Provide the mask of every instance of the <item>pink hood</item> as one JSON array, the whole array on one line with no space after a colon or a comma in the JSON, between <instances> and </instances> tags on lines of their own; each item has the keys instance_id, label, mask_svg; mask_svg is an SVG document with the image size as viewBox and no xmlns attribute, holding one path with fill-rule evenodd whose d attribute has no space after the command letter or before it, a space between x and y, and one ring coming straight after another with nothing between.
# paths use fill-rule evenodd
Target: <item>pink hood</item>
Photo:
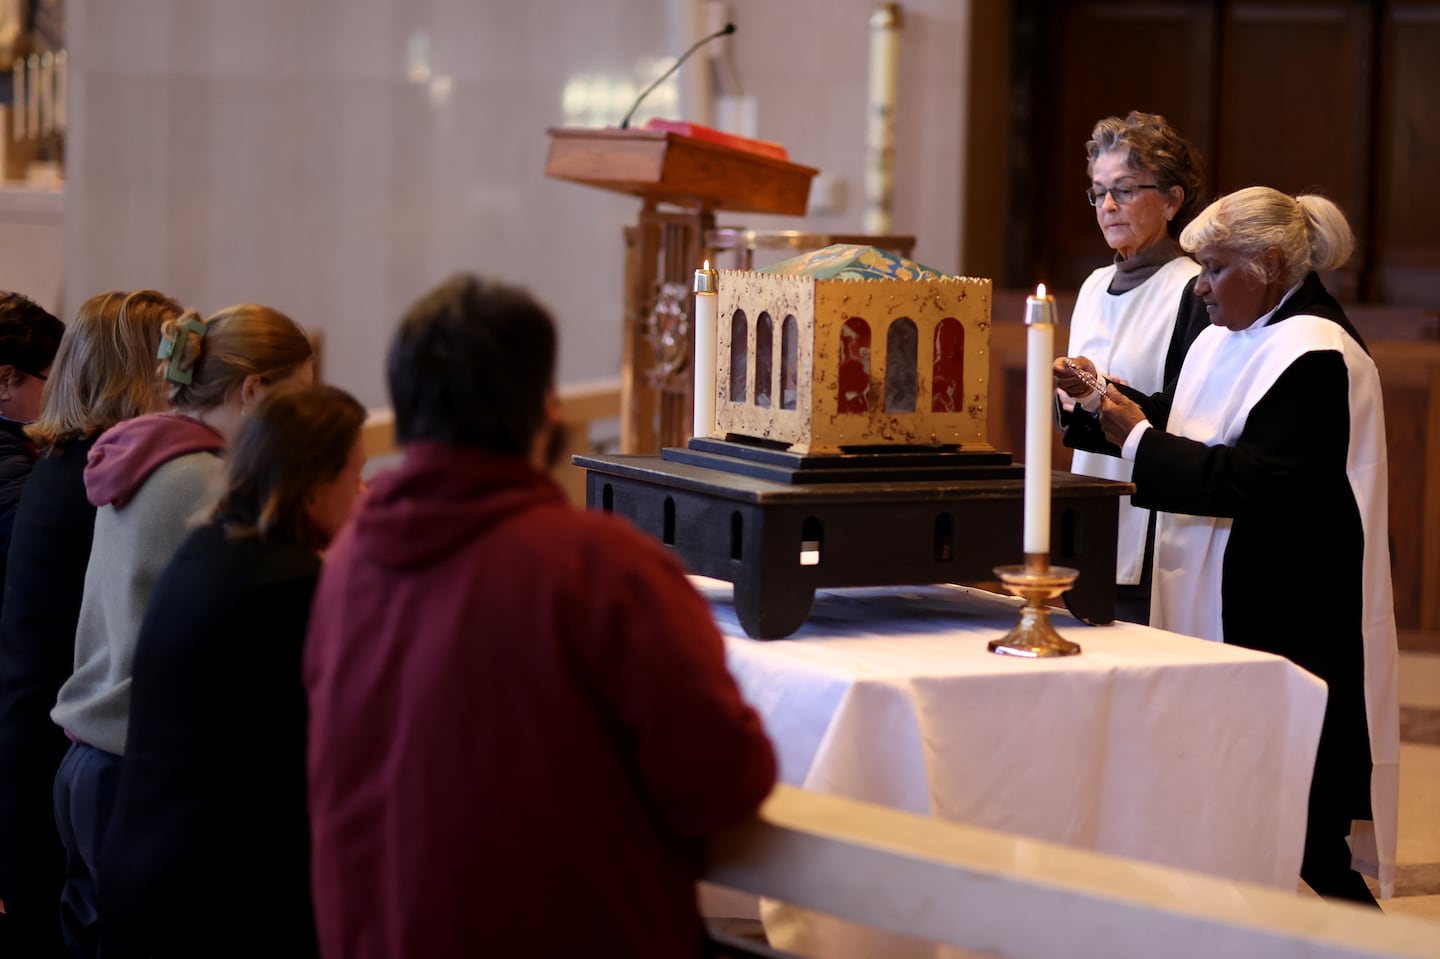
<instances>
[{"instance_id":1,"label":"pink hood","mask_svg":"<svg viewBox=\"0 0 1440 959\"><path fill-rule=\"evenodd\" d=\"M114 505L118 510L126 505L155 470L168 461L195 452L221 452L225 442L218 432L191 417L173 413L154 413L125 421L104 432L91 449L84 472L87 499L94 506Z\"/></svg>"}]
</instances>

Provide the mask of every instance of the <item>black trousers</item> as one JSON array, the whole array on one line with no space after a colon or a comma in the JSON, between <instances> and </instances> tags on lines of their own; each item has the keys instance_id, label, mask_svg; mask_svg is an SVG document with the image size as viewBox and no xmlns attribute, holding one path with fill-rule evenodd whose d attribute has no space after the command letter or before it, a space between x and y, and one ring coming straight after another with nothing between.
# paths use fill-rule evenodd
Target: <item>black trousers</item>
<instances>
[{"instance_id":1,"label":"black trousers","mask_svg":"<svg viewBox=\"0 0 1440 959\"><path fill-rule=\"evenodd\" d=\"M1346 840L1353 820L1370 818L1369 786L1372 769L1368 761L1369 745L1362 691L1352 688L1361 681L1355 677L1336 677L1331 684L1308 800L1307 827L1300 877L1320 896L1379 907L1360 873L1351 868L1351 853Z\"/></svg>"},{"instance_id":2,"label":"black trousers","mask_svg":"<svg viewBox=\"0 0 1440 959\"><path fill-rule=\"evenodd\" d=\"M0 957L22 959L58 959L64 955L59 922L59 902L64 879L64 852L55 829L52 794L50 788L32 789L30 779L6 784L12 793L0 830L14 830L8 838L12 881L4 896L6 913L0 916ZM59 761L59 755L48 769L38 762L30 771L48 786L53 781ZM0 776L18 774L22 769L0 771Z\"/></svg>"},{"instance_id":3,"label":"black trousers","mask_svg":"<svg viewBox=\"0 0 1440 959\"><path fill-rule=\"evenodd\" d=\"M59 931L58 917L59 903L59 883L42 890L51 894L37 897L13 894L5 899L6 914L0 916L0 956L32 959L62 959L65 955Z\"/></svg>"},{"instance_id":4,"label":"black trousers","mask_svg":"<svg viewBox=\"0 0 1440 959\"><path fill-rule=\"evenodd\" d=\"M1349 824L1347 820L1343 829L1337 832L1333 827L1319 831L1312 825L1307 831L1301 877L1312 890L1323 897L1342 900L1379 907L1360 873L1351 868L1351 853L1346 839Z\"/></svg>"}]
</instances>

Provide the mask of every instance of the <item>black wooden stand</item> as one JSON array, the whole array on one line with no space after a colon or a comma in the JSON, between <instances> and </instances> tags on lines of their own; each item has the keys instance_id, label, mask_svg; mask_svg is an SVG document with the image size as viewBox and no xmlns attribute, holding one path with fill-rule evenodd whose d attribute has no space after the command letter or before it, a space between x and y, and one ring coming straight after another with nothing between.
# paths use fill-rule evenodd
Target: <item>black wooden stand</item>
<instances>
[{"instance_id":1,"label":"black wooden stand","mask_svg":"<svg viewBox=\"0 0 1440 959\"><path fill-rule=\"evenodd\" d=\"M888 451L805 457L783 451L718 440L692 439L687 449L665 449L661 455L575 456L574 463L587 470L587 506L623 516L676 551L692 572L733 582L738 619L750 637L782 639L805 623L817 588L994 581L993 567L1022 561L1023 471L1004 452ZM1134 490L1129 484L1054 472L1052 502L1052 562L1080 570L1078 583L1064 595L1069 610L1088 624L1114 621L1117 498Z\"/></svg>"}]
</instances>

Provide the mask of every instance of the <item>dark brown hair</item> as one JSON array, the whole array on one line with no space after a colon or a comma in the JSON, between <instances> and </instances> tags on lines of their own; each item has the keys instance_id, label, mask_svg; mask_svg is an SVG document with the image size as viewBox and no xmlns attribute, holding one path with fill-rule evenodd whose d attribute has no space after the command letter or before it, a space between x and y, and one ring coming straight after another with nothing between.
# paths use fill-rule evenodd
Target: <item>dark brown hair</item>
<instances>
[{"instance_id":1,"label":"dark brown hair","mask_svg":"<svg viewBox=\"0 0 1440 959\"><path fill-rule=\"evenodd\" d=\"M18 372L32 377L42 373L51 365L65 329L63 324L48 311L21 293L0 292L0 364L14 367Z\"/></svg>"},{"instance_id":2,"label":"dark brown hair","mask_svg":"<svg viewBox=\"0 0 1440 959\"><path fill-rule=\"evenodd\" d=\"M550 313L525 290L460 273L431 291L411 307L391 341L387 361L388 383L394 408L397 439L402 443L428 441L451 446L474 446L501 454L526 455L546 421L546 394L552 388L558 339Z\"/></svg>"},{"instance_id":3,"label":"dark brown hair","mask_svg":"<svg viewBox=\"0 0 1440 959\"><path fill-rule=\"evenodd\" d=\"M345 468L367 413L351 395L332 386L283 383L271 389L247 418L233 447L226 454L226 487L211 517L224 523L230 539L254 537L265 543L280 543L318 550L328 545L307 519L306 500L318 485L335 479Z\"/></svg>"},{"instance_id":4,"label":"dark brown hair","mask_svg":"<svg viewBox=\"0 0 1440 959\"><path fill-rule=\"evenodd\" d=\"M1104 153L1123 152L1128 166L1135 171L1147 171L1154 175L1158 186L1165 191L1179 185L1185 198L1168 225L1169 235L1175 238L1203 207L1206 188L1206 169L1203 157L1162 115L1131 111L1124 119L1112 116L1098 121L1087 144L1087 177L1093 176L1095 160Z\"/></svg>"}]
</instances>

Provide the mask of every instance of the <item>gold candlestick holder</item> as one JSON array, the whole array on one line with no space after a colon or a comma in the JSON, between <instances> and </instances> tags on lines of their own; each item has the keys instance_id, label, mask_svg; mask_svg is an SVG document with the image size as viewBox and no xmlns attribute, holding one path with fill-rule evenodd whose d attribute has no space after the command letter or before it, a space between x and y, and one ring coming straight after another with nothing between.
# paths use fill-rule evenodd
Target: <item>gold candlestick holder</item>
<instances>
[{"instance_id":1,"label":"gold candlestick holder","mask_svg":"<svg viewBox=\"0 0 1440 959\"><path fill-rule=\"evenodd\" d=\"M1075 655L1081 652L1080 644L1062 638L1051 625L1046 601L1068 590L1078 577L1078 570L1068 567L1050 566L1048 554L1027 552L1025 565L998 566L994 570L1007 590L1025 599L1018 624L1003 637L988 643L988 650L998 654L1032 658Z\"/></svg>"}]
</instances>

